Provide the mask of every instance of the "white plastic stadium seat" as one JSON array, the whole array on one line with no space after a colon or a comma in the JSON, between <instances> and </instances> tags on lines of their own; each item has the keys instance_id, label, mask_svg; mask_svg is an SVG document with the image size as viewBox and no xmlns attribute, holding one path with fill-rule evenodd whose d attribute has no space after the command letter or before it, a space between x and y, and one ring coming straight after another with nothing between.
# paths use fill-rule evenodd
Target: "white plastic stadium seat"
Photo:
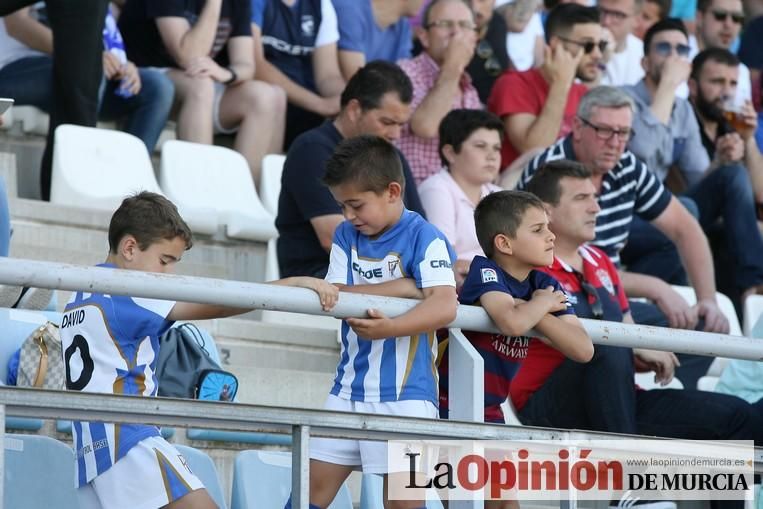
<instances>
[{"instance_id":1,"label":"white plastic stadium seat","mask_svg":"<svg viewBox=\"0 0 763 509\"><path fill-rule=\"evenodd\" d=\"M272 154L268 154L263 159L260 179L259 194L263 205L274 217L277 216L278 202L281 190L281 180L286 157L284 155Z\"/></svg>"},{"instance_id":2,"label":"white plastic stadium seat","mask_svg":"<svg viewBox=\"0 0 763 509\"><path fill-rule=\"evenodd\" d=\"M49 125L49 115L43 111L33 106L15 106L11 108L12 112L12 123L16 123L20 124L22 132L29 134L35 134L43 136L47 134ZM8 128L13 127L9 121Z\"/></svg>"},{"instance_id":3,"label":"white plastic stadium seat","mask_svg":"<svg viewBox=\"0 0 763 509\"><path fill-rule=\"evenodd\" d=\"M743 331L745 336L752 337L753 328L763 313L763 295L749 295L743 303L744 308L743 315Z\"/></svg>"},{"instance_id":4,"label":"white plastic stadium seat","mask_svg":"<svg viewBox=\"0 0 763 509\"><path fill-rule=\"evenodd\" d=\"M160 193L160 189L155 177L149 156L145 146L139 138L123 132L70 125L61 125L56 129L53 159L53 169L51 189L51 202L64 205L113 211L117 208L126 195L145 190Z\"/></svg>"},{"instance_id":5,"label":"white plastic stadium seat","mask_svg":"<svg viewBox=\"0 0 763 509\"><path fill-rule=\"evenodd\" d=\"M729 322L730 328L729 335L742 336L742 330L740 325L732 302L727 296L721 293L717 292L716 297L719 307ZM716 357L708 370L707 375L718 377L729 360L728 358ZM696 297L693 288L682 286L672 286L687 302L690 306L696 304Z\"/></svg>"},{"instance_id":6,"label":"white plastic stadium seat","mask_svg":"<svg viewBox=\"0 0 763 509\"><path fill-rule=\"evenodd\" d=\"M175 140L169 140L162 147L161 167L159 179L161 187L170 199L176 203L181 210L195 211L214 210L219 224L226 226L226 233L230 237L248 240L267 241L277 235L273 217L263 206L255 190L248 164L242 155L237 152L227 148Z\"/></svg>"},{"instance_id":7,"label":"white plastic stadium seat","mask_svg":"<svg viewBox=\"0 0 763 509\"><path fill-rule=\"evenodd\" d=\"M712 392L716 390L715 389L719 381L719 377L715 376L703 376L698 380L697 385L697 389L699 390Z\"/></svg>"}]
</instances>

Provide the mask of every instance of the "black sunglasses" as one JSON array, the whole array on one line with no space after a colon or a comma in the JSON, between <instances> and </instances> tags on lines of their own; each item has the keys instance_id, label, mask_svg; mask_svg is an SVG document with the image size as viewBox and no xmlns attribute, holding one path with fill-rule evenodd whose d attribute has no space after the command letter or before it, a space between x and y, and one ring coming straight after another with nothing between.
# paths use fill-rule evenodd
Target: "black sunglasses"
<instances>
[{"instance_id":1,"label":"black sunglasses","mask_svg":"<svg viewBox=\"0 0 763 509\"><path fill-rule=\"evenodd\" d=\"M569 43L575 44L583 48L584 53L588 54L592 53L597 46L599 50L602 54L606 51L608 45L608 41L604 40L596 41L578 41L560 36L556 36L562 40Z\"/></svg>"},{"instance_id":2,"label":"black sunglasses","mask_svg":"<svg viewBox=\"0 0 763 509\"><path fill-rule=\"evenodd\" d=\"M736 24L742 24L744 20L744 13L735 12L720 10L711 10L712 14L715 20L719 22L722 22L730 18Z\"/></svg>"},{"instance_id":3,"label":"black sunglasses","mask_svg":"<svg viewBox=\"0 0 763 509\"><path fill-rule=\"evenodd\" d=\"M596 288L591 284L583 279L583 275L576 271L575 274L586 296L591 307L594 319L601 319L603 316L603 306Z\"/></svg>"},{"instance_id":4,"label":"black sunglasses","mask_svg":"<svg viewBox=\"0 0 763 509\"><path fill-rule=\"evenodd\" d=\"M483 38L479 43L476 49L477 56L484 61L484 70L491 76L496 76L501 73L503 69L499 61L495 56L494 51L490 43Z\"/></svg>"},{"instance_id":5,"label":"black sunglasses","mask_svg":"<svg viewBox=\"0 0 763 509\"><path fill-rule=\"evenodd\" d=\"M669 42L665 41L661 41L654 44L653 48L655 52L662 56L669 56L675 49L675 51L679 57L686 58L690 55L690 46L686 44L680 44L673 45Z\"/></svg>"}]
</instances>

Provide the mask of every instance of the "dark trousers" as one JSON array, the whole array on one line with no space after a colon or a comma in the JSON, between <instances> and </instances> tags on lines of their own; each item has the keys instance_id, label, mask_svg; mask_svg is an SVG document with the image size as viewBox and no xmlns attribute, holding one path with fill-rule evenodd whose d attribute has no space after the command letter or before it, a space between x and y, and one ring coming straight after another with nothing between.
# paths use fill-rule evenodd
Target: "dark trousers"
<instances>
[{"instance_id":1,"label":"dark trousers","mask_svg":"<svg viewBox=\"0 0 763 509\"><path fill-rule=\"evenodd\" d=\"M108 0L46 0L47 14L53 34L54 49L53 78L53 97L47 141L41 167L41 193L44 200L49 200L52 168L52 156L55 128L62 124L69 123L87 126L95 126L98 106L98 93L102 75L102 54L103 48L102 33ZM0 5L0 17L30 5L36 0L4 0Z\"/></svg>"},{"instance_id":2,"label":"dark trousers","mask_svg":"<svg viewBox=\"0 0 763 509\"><path fill-rule=\"evenodd\" d=\"M724 439L755 440L757 446L763 444L763 426L753 406L738 397L723 394L686 389L682 390L636 390L634 383L633 354L630 348L596 345L593 359L587 365L565 360L552 374L540 389L532 395L518 416L525 425L636 434L688 439Z\"/></svg>"}]
</instances>

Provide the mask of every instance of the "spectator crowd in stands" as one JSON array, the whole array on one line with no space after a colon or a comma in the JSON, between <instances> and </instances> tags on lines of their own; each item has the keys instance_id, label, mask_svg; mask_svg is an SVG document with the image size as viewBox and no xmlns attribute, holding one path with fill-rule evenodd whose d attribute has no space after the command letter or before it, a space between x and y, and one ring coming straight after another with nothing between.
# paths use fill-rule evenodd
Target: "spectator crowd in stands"
<instances>
[{"instance_id":1,"label":"spectator crowd in stands","mask_svg":"<svg viewBox=\"0 0 763 509\"><path fill-rule=\"evenodd\" d=\"M692 438L747 438L763 443L760 411L733 396L704 396L693 390L712 358L591 345L575 316L728 333L729 325L717 302L716 287L728 294L740 310L745 297L763 293L763 231L760 225L763 194L761 75L763 68L763 13L737 0L605 0L590 1L469 0L119 0L104 13L97 116L140 138L152 153L169 118L178 139L211 145L219 135L233 136L232 146L246 158L256 185L265 154L286 153L276 221L280 274L351 282L360 245L368 263L382 256L391 277L396 267L419 271L398 247L428 262L433 256L413 233L437 246L437 256L450 256L461 303L483 305L499 327L501 340L470 335L496 380L486 387L486 420L502 420L499 404L510 397L523 423ZM62 72L55 26L38 7L23 7L0 20L0 94L59 116ZM363 146L401 163L383 187L365 172L360 179L341 169L341 154L355 166L379 167ZM634 363L655 370L662 382L679 377L686 392L635 391ZM453 284L432 275L402 272L401 279L414 278L446 293ZM500 342L520 341L523 355L507 358L495 350ZM671 285L692 285L697 303L690 306ZM404 246L387 234L408 226L411 245ZM547 344L522 335L531 327L547 335ZM613 382L602 389L593 382L605 378ZM406 335L418 331L406 321Z\"/></svg>"}]
</instances>

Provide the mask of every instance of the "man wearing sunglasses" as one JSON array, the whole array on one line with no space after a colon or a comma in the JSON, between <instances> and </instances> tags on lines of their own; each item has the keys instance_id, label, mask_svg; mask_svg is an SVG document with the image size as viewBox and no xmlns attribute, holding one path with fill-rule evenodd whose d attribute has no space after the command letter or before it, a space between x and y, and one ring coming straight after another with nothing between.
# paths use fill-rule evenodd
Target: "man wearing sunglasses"
<instances>
[{"instance_id":1,"label":"man wearing sunglasses","mask_svg":"<svg viewBox=\"0 0 763 509\"><path fill-rule=\"evenodd\" d=\"M535 348L530 349L510 387L512 401L523 424L537 426L650 435L663 437L700 439L737 439L761 441L763 427L754 408L744 400L730 395L686 389L638 390L634 383L634 370L654 371L656 382L664 386L671 381L678 363L676 356L669 352L600 345L594 345L594 357L587 363L574 362L549 346L536 341ZM543 271L557 280L568 295L578 317L633 324L627 299L617 270L604 251L588 244L598 238L597 218L600 214L600 190L594 182L597 176L580 163L561 160L543 164L527 187L543 201L548 215L549 227L556 237L554 243L554 263ZM533 385L523 384L531 376Z\"/></svg>"},{"instance_id":2,"label":"man wearing sunglasses","mask_svg":"<svg viewBox=\"0 0 763 509\"><path fill-rule=\"evenodd\" d=\"M677 87L688 78L692 68L688 59L689 51L687 35L681 21L670 18L657 23L648 30L644 39L646 54L642 62L647 76L640 83L624 89L635 99L636 107L633 124L636 134L627 146L663 181L671 182L672 191L682 193L697 205L700 223L708 235L718 231L717 222L723 220L722 240L716 247L716 256L730 259L728 277L718 278L723 290L737 300L741 296L763 291L763 240L756 224L755 201L751 176L758 176L757 181L763 180L763 168L748 168L743 165L744 143L737 133L729 133L717 137L712 159L705 148L698 123L691 105L687 100L674 97ZM631 269L666 279L667 275L674 272L668 265L681 266L671 241L647 222L635 219L631 227L631 236L640 240L624 248L622 259ZM748 103L747 117L753 122L745 132L748 139L755 133L755 113ZM734 90L720 88L712 100L721 104L724 95L733 96ZM715 104L713 109L722 117L720 104ZM648 256L648 252L662 254L657 258ZM696 91L695 79L689 86ZM757 186L763 191L763 181ZM750 161L760 165L754 157ZM710 92L711 85L703 87Z\"/></svg>"},{"instance_id":3,"label":"man wearing sunglasses","mask_svg":"<svg viewBox=\"0 0 763 509\"><path fill-rule=\"evenodd\" d=\"M520 72L508 70L496 81L487 104L489 110L499 116L504 122L506 137L502 145L502 168L506 168L522 154L536 148L548 146L560 137L569 134L580 99L587 91L586 85L596 82L600 76L600 66L606 45L597 9L574 4L563 4L553 8L546 19L546 45L543 67Z\"/></svg>"},{"instance_id":4,"label":"man wearing sunglasses","mask_svg":"<svg viewBox=\"0 0 763 509\"><path fill-rule=\"evenodd\" d=\"M689 58L694 58L698 52L709 48L718 47L730 50L733 44L737 39L744 23L744 13L742 0L698 0L696 18L696 37L690 37L689 42L692 50ZM749 68L740 62L736 99L739 104L751 100L752 88Z\"/></svg>"},{"instance_id":5,"label":"man wearing sunglasses","mask_svg":"<svg viewBox=\"0 0 763 509\"><path fill-rule=\"evenodd\" d=\"M632 134L633 102L629 95L618 88L603 86L592 89L586 94L580 103L571 134L550 147L530 161L519 179L518 188L525 189L539 167L547 162L562 159L577 161L589 167L593 173L592 179L597 188L598 202L602 210L596 225L596 238L592 243L606 252L616 265L620 265L620 252L629 239L630 225L635 214L658 228L675 244L695 289L698 304L687 309L680 296L666 283L657 278L625 271L621 272L624 289L632 297L645 297L655 302L675 327L693 329L697 324L699 318L704 319L704 330L727 333L729 326L715 299L715 283L712 257L707 240L699 224L683 205L666 190L660 181L626 146Z\"/></svg>"}]
</instances>

